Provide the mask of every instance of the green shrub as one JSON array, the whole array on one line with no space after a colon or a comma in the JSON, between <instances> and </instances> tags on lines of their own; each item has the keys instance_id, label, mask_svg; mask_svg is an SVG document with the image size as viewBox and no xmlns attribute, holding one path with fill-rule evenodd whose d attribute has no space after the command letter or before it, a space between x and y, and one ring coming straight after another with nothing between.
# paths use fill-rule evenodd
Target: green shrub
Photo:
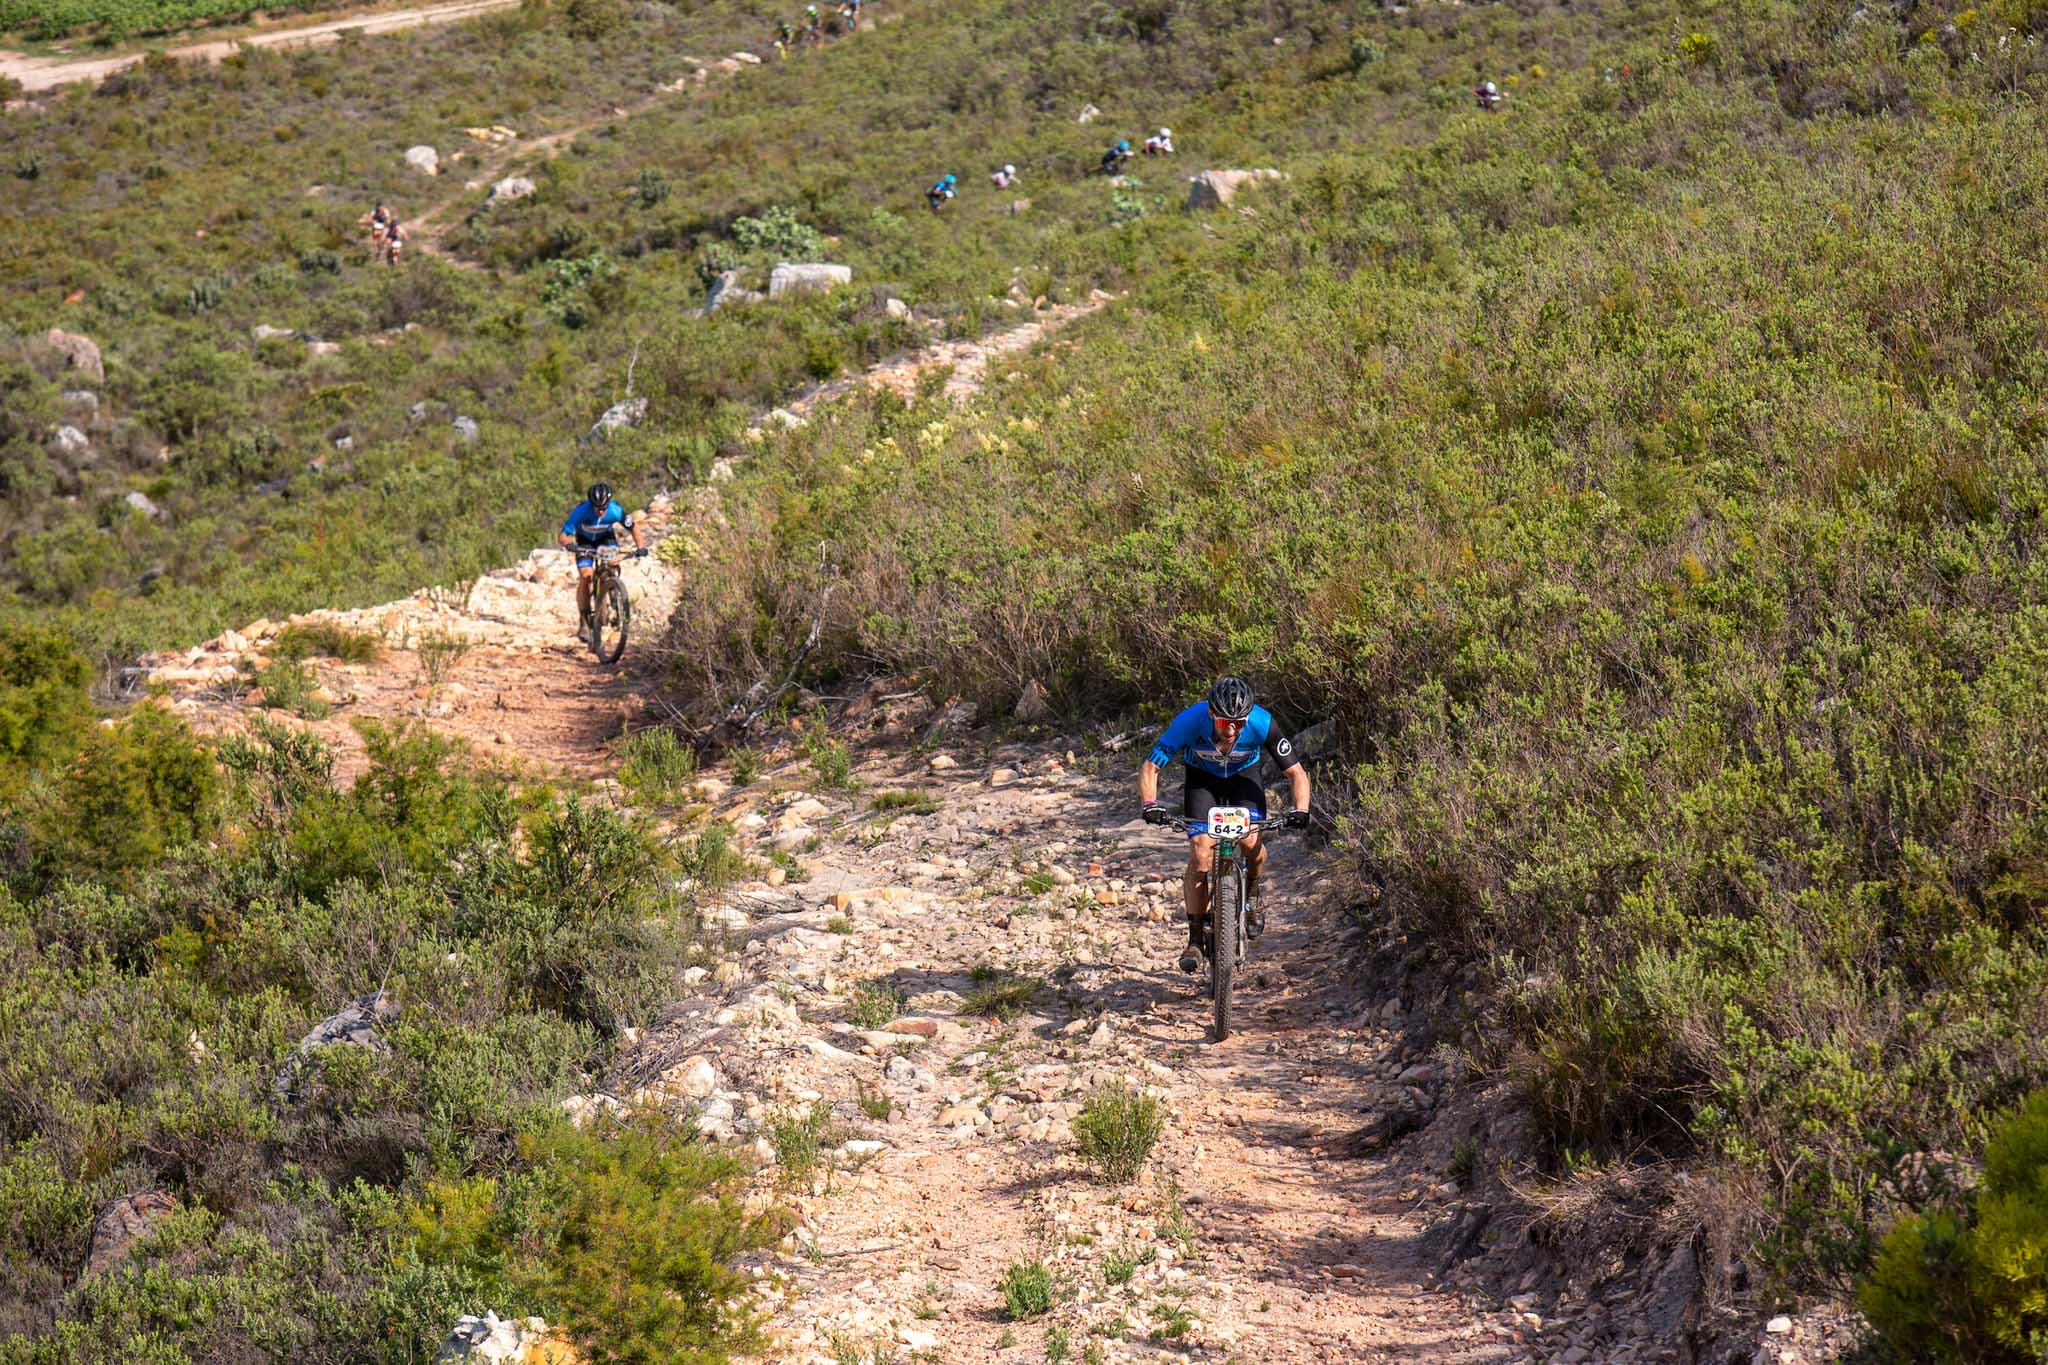
<instances>
[{"instance_id":1,"label":"green shrub","mask_svg":"<svg viewBox=\"0 0 2048 1365\"><path fill-rule=\"evenodd\" d=\"M767 1135L776 1157L780 1177L787 1182L805 1181L819 1168L825 1153L835 1142L835 1130L829 1106L822 1100L807 1107L786 1109L770 1116L767 1125Z\"/></svg>"},{"instance_id":2,"label":"green shrub","mask_svg":"<svg viewBox=\"0 0 2048 1365\"><path fill-rule=\"evenodd\" d=\"M76 743L79 727L88 710L86 689L90 681L90 667L71 640L59 632L23 624L0 624L0 764L41 764Z\"/></svg>"},{"instance_id":3,"label":"green shrub","mask_svg":"<svg viewBox=\"0 0 2048 1365\"><path fill-rule=\"evenodd\" d=\"M932 793L924 789L911 789L879 792L870 800L870 808L879 813L898 813L919 816L934 814L940 807L940 802Z\"/></svg>"},{"instance_id":4,"label":"green shrub","mask_svg":"<svg viewBox=\"0 0 2048 1365\"><path fill-rule=\"evenodd\" d=\"M1036 1259L1009 1264L999 1286L1003 1295L1005 1316L1012 1321L1021 1321L1040 1316L1050 1311L1054 1300L1054 1283L1051 1271L1043 1262Z\"/></svg>"},{"instance_id":5,"label":"green shrub","mask_svg":"<svg viewBox=\"0 0 2048 1365\"><path fill-rule=\"evenodd\" d=\"M1125 1245L1105 1255L1102 1266L1102 1271L1105 1283L1113 1287L1130 1283L1139 1267L1150 1263L1155 1257L1154 1249L1147 1247L1141 1250Z\"/></svg>"},{"instance_id":6,"label":"green shrub","mask_svg":"<svg viewBox=\"0 0 2048 1365\"><path fill-rule=\"evenodd\" d=\"M976 986L966 997L963 1004L964 1012L1005 1021L1013 1020L1027 1010L1042 988L1042 983L1033 979L1000 972L979 966L976 970Z\"/></svg>"},{"instance_id":7,"label":"green shrub","mask_svg":"<svg viewBox=\"0 0 2048 1365\"><path fill-rule=\"evenodd\" d=\"M795 212L786 206L776 205L768 208L758 217L742 216L734 219L731 230L733 241L740 251L753 255L772 256L782 260L812 262L824 260L826 253L825 243L820 233L797 218Z\"/></svg>"},{"instance_id":8,"label":"green shrub","mask_svg":"<svg viewBox=\"0 0 2048 1365\"><path fill-rule=\"evenodd\" d=\"M616 33L626 22L626 10L622 0L568 0L562 11L567 31L574 37L588 41L604 39Z\"/></svg>"},{"instance_id":9,"label":"green shrub","mask_svg":"<svg viewBox=\"0 0 2048 1365\"><path fill-rule=\"evenodd\" d=\"M855 986L849 1010L849 1019L859 1028L869 1030L880 1029L898 1017L905 1003L904 993L899 989L884 982L868 981Z\"/></svg>"},{"instance_id":10,"label":"green shrub","mask_svg":"<svg viewBox=\"0 0 2048 1365\"><path fill-rule=\"evenodd\" d=\"M647 799L666 802L688 792L697 770L697 752L670 729L645 730L629 737L621 747L622 762L620 779Z\"/></svg>"},{"instance_id":11,"label":"green shrub","mask_svg":"<svg viewBox=\"0 0 2048 1365\"><path fill-rule=\"evenodd\" d=\"M1158 1100L1120 1081L1098 1087L1071 1122L1081 1155L1111 1184L1126 1184L1136 1179L1163 1131L1166 1117Z\"/></svg>"},{"instance_id":12,"label":"green shrub","mask_svg":"<svg viewBox=\"0 0 2048 1365\"><path fill-rule=\"evenodd\" d=\"M217 822L219 784L212 756L181 720L159 706L137 705L115 726L92 728L58 775L40 819L41 837L56 866L105 874L144 867L172 848L208 836Z\"/></svg>"},{"instance_id":13,"label":"green shrub","mask_svg":"<svg viewBox=\"0 0 2048 1365\"><path fill-rule=\"evenodd\" d=\"M559 1231L552 1253L538 1269L540 1287L584 1352L593 1363L697 1359L720 1361L757 1345L760 1337L746 1306L749 1281L730 1264L740 1254L774 1244L784 1230L779 1213L749 1218L738 1203L743 1171L730 1156L651 1125L608 1137L558 1135L545 1149L563 1185Z\"/></svg>"},{"instance_id":14,"label":"green shrub","mask_svg":"<svg viewBox=\"0 0 2048 1365\"><path fill-rule=\"evenodd\" d=\"M683 849L680 860L683 871L708 890L715 891L752 875L754 865L747 857L742 846L734 841L730 827L716 822L706 825Z\"/></svg>"},{"instance_id":15,"label":"green shrub","mask_svg":"<svg viewBox=\"0 0 2048 1365\"><path fill-rule=\"evenodd\" d=\"M2041 1090L1994 1128L1986 1152L1981 1182L1963 1210L1941 1209L1906 1214L1885 1236L1872 1270L1859 1285L1858 1300L1874 1331L1876 1355L1901 1361L2034 1362L2048 1350L2048 1090Z\"/></svg>"},{"instance_id":16,"label":"green shrub","mask_svg":"<svg viewBox=\"0 0 2048 1365\"><path fill-rule=\"evenodd\" d=\"M281 657L273 659L256 672L251 681L256 688L261 688L263 707L283 710L308 719L324 718L329 712L330 706L316 694L320 685L317 676L305 665L290 658Z\"/></svg>"},{"instance_id":17,"label":"green shrub","mask_svg":"<svg viewBox=\"0 0 2048 1365\"><path fill-rule=\"evenodd\" d=\"M299 660L311 657L326 657L350 663L375 663L383 654L382 643L376 636L329 621L313 621L294 624L281 631L271 645L270 653L275 658Z\"/></svg>"}]
</instances>

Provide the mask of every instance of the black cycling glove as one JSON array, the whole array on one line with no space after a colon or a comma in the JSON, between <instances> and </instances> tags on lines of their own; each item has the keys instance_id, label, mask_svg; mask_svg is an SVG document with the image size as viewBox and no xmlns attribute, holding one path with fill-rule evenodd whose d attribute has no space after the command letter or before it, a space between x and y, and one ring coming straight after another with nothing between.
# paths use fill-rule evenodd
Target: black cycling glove
<instances>
[{"instance_id":1,"label":"black cycling glove","mask_svg":"<svg viewBox=\"0 0 2048 1365\"><path fill-rule=\"evenodd\" d=\"M1143 819L1147 824L1156 825L1165 825L1168 821L1168 813L1166 808L1162 803L1156 801L1146 803L1143 812Z\"/></svg>"},{"instance_id":2,"label":"black cycling glove","mask_svg":"<svg viewBox=\"0 0 2048 1365\"><path fill-rule=\"evenodd\" d=\"M1306 829L1310 823L1310 813L1305 810L1295 810L1287 813L1285 817L1285 827L1292 829Z\"/></svg>"},{"instance_id":3,"label":"black cycling glove","mask_svg":"<svg viewBox=\"0 0 2048 1365\"><path fill-rule=\"evenodd\" d=\"M643 558L648 556L650 552L649 548L643 547L635 549L634 557L639 558Z\"/></svg>"}]
</instances>

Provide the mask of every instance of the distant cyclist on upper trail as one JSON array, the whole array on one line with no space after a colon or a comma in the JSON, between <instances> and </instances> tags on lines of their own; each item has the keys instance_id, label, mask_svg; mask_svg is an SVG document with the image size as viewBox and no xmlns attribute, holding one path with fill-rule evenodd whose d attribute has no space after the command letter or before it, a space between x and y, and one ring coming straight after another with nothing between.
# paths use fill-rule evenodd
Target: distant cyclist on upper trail
<instances>
[{"instance_id":1,"label":"distant cyclist on upper trail","mask_svg":"<svg viewBox=\"0 0 2048 1365\"><path fill-rule=\"evenodd\" d=\"M1184 763L1183 812L1191 849L1183 887L1190 941L1178 960L1183 972L1199 971L1214 842L1207 832L1208 811L1217 806L1248 807L1258 819L1265 815L1265 789L1254 770L1268 749L1288 778L1293 809L1284 819L1288 827L1306 828L1311 798L1310 778L1291 740L1279 732L1270 711L1255 704L1251 687L1239 677L1223 676L1214 683L1206 700L1185 708L1167 725L1138 771L1139 793L1146 823L1166 824L1169 813L1158 797L1160 773L1177 761ZM1265 922L1255 894L1266 856L1265 843L1254 834L1242 842L1247 870L1246 935L1254 939L1262 933Z\"/></svg>"},{"instance_id":2,"label":"distant cyclist on upper trail","mask_svg":"<svg viewBox=\"0 0 2048 1365\"><path fill-rule=\"evenodd\" d=\"M929 208L934 212L938 211L944 203L955 197L957 180L955 175L949 173L942 176L925 194Z\"/></svg>"},{"instance_id":3,"label":"distant cyclist on upper trail","mask_svg":"<svg viewBox=\"0 0 2048 1365\"><path fill-rule=\"evenodd\" d=\"M635 524L631 516L614 498L608 484L600 481L589 486L585 499L571 510L561 529L559 538L562 545L575 550L578 575L576 594L579 624L577 632L579 640L587 638L590 625L590 594L597 550L616 543L618 530L630 532L639 557L647 555L644 531Z\"/></svg>"},{"instance_id":4,"label":"distant cyclist on upper trail","mask_svg":"<svg viewBox=\"0 0 2048 1365\"><path fill-rule=\"evenodd\" d=\"M1105 174L1113 176L1120 174L1131 158L1132 152L1128 140L1120 140L1105 152L1102 158L1102 168Z\"/></svg>"}]
</instances>

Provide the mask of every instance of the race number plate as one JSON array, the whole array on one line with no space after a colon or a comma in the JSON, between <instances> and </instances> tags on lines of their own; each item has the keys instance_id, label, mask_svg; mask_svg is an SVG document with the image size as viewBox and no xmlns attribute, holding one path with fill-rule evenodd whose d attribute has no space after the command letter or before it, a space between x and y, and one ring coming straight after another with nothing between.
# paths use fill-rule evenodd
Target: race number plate
<instances>
[{"instance_id":1,"label":"race number plate","mask_svg":"<svg viewBox=\"0 0 2048 1365\"><path fill-rule=\"evenodd\" d=\"M1211 837L1221 840L1241 840L1255 829L1252 814L1248 808L1236 807L1213 807L1208 814L1208 832Z\"/></svg>"}]
</instances>

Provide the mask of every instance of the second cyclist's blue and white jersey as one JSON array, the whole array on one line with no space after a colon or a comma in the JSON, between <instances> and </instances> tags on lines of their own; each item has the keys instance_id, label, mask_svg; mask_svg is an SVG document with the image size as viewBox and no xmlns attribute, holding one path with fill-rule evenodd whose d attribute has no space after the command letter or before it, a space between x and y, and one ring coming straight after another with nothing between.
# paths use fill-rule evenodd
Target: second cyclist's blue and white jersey
<instances>
[{"instance_id":1,"label":"second cyclist's blue and white jersey","mask_svg":"<svg viewBox=\"0 0 2048 1365\"><path fill-rule=\"evenodd\" d=\"M1218 737L1206 701L1188 706L1171 721L1155 743L1148 760L1161 769L1179 760L1192 769L1220 777L1229 777L1253 768L1269 748L1279 768L1291 768L1300 760L1289 738L1278 733L1272 715L1264 707L1254 706L1246 722L1227 751Z\"/></svg>"},{"instance_id":2,"label":"second cyclist's blue and white jersey","mask_svg":"<svg viewBox=\"0 0 2048 1365\"><path fill-rule=\"evenodd\" d=\"M573 536L580 546L594 546L614 543L615 528L622 527L630 532L634 528L631 517L616 500L611 500L601 509L595 509L587 500L578 503L563 524L561 533Z\"/></svg>"}]
</instances>

